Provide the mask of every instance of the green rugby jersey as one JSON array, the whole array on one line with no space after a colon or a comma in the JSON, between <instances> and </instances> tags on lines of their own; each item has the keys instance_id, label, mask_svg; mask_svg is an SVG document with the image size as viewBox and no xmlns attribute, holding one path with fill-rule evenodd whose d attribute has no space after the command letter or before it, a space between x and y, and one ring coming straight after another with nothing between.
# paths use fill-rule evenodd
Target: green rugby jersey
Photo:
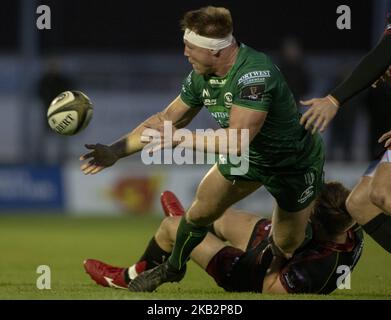
<instances>
[{"instance_id":1,"label":"green rugby jersey","mask_svg":"<svg viewBox=\"0 0 391 320\"><path fill-rule=\"evenodd\" d=\"M250 144L249 157L250 165L255 165L263 167L279 169L293 166L297 168L310 165L310 160L315 142L320 140L320 136L313 136L299 124L300 115L293 96L283 76L277 66L276 67L268 56L241 43L236 61L225 77L220 77L205 75L200 75L192 71L184 81L182 86L181 99L190 107L200 107L205 106L214 118L223 129L229 127L230 111L232 105L260 111L268 112L264 125Z\"/></svg>"}]
</instances>

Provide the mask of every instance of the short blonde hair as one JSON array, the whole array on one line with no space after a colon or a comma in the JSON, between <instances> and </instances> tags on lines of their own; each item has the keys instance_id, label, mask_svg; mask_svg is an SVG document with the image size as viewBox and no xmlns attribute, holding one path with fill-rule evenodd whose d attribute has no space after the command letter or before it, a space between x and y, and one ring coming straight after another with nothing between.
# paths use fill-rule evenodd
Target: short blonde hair
<instances>
[{"instance_id":1,"label":"short blonde hair","mask_svg":"<svg viewBox=\"0 0 391 320\"><path fill-rule=\"evenodd\" d=\"M231 14L229 10L222 7L218 7L208 6L195 10L186 12L181 22L182 30L189 29L194 32L202 36L214 38L223 38L229 35L233 30L233 24Z\"/></svg>"}]
</instances>

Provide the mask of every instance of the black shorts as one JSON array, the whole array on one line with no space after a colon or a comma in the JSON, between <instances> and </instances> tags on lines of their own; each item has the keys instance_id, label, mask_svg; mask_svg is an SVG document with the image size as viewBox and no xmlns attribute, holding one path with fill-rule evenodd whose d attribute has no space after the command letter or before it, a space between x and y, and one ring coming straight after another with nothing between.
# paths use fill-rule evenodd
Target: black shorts
<instances>
[{"instance_id":1,"label":"black shorts","mask_svg":"<svg viewBox=\"0 0 391 320\"><path fill-rule=\"evenodd\" d=\"M272 256L266 257L262 257L262 252L268 244L268 237L271 225L271 221L266 219L261 219L256 223L249 241L245 252L237 248L227 246L220 250L210 261L206 269L209 275L212 276L218 285L227 291L236 292L262 292L263 281L266 271L270 264Z\"/></svg>"}]
</instances>

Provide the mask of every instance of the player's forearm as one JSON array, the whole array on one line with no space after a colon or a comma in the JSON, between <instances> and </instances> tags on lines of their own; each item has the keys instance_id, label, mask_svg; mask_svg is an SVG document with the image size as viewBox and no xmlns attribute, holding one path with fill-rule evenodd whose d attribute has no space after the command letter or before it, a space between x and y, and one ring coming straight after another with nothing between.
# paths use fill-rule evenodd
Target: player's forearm
<instances>
[{"instance_id":1,"label":"player's forearm","mask_svg":"<svg viewBox=\"0 0 391 320\"><path fill-rule=\"evenodd\" d=\"M381 76L384 74L391 63L391 36L385 36L374 49L363 58L359 64L346 80L345 80L336 88L330 93L339 103L341 105L358 93L367 88Z\"/></svg>"},{"instance_id":2,"label":"player's forearm","mask_svg":"<svg viewBox=\"0 0 391 320\"><path fill-rule=\"evenodd\" d=\"M187 135L185 135L180 143L181 147L192 149L195 151L206 152L204 153L227 154L231 155L240 156L241 155L245 146L248 146L248 136L246 140L246 137L244 133L243 136L241 130L229 129L221 129L215 130L209 129L202 132L192 132Z\"/></svg>"},{"instance_id":3,"label":"player's forearm","mask_svg":"<svg viewBox=\"0 0 391 320\"><path fill-rule=\"evenodd\" d=\"M141 136L146 127L150 123L157 123L161 120L160 117L160 113L159 113L152 116L143 122L131 132L110 145L113 150L117 155L120 159L121 158L128 156L138 152L142 150L147 143L141 141Z\"/></svg>"},{"instance_id":4,"label":"player's forearm","mask_svg":"<svg viewBox=\"0 0 391 320\"><path fill-rule=\"evenodd\" d=\"M121 158L125 157L138 152L143 148L145 144L140 141L140 135L135 132L131 132L131 133L123 137L117 141L111 144L110 146L118 157Z\"/></svg>"}]
</instances>

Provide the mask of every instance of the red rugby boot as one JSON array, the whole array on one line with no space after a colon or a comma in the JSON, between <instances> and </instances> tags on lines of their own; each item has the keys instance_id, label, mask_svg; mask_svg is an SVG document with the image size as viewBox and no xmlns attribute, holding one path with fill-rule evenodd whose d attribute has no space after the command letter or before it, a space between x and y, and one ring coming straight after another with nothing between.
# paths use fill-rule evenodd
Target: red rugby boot
<instances>
[{"instance_id":1,"label":"red rugby boot","mask_svg":"<svg viewBox=\"0 0 391 320\"><path fill-rule=\"evenodd\" d=\"M127 272L128 268L121 268L109 265L103 262L96 260L92 259L88 259L84 261L84 269L95 282L99 285L106 287L110 287L124 289L128 289L128 284L125 280L125 272Z\"/></svg>"},{"instance_id":2,"label":"red rugby boot","mask_svg":"<svg viewBox=\"0 0 391 320\"><path fill-rule=\"evenodd\" d=\"M165 191L161 194L160 201L161 199L161 204L165 214L167 217L178 216L182 216L186 213L182 205L178 199L173 192L169 191Z\"/></svg>"}]
</instances>

